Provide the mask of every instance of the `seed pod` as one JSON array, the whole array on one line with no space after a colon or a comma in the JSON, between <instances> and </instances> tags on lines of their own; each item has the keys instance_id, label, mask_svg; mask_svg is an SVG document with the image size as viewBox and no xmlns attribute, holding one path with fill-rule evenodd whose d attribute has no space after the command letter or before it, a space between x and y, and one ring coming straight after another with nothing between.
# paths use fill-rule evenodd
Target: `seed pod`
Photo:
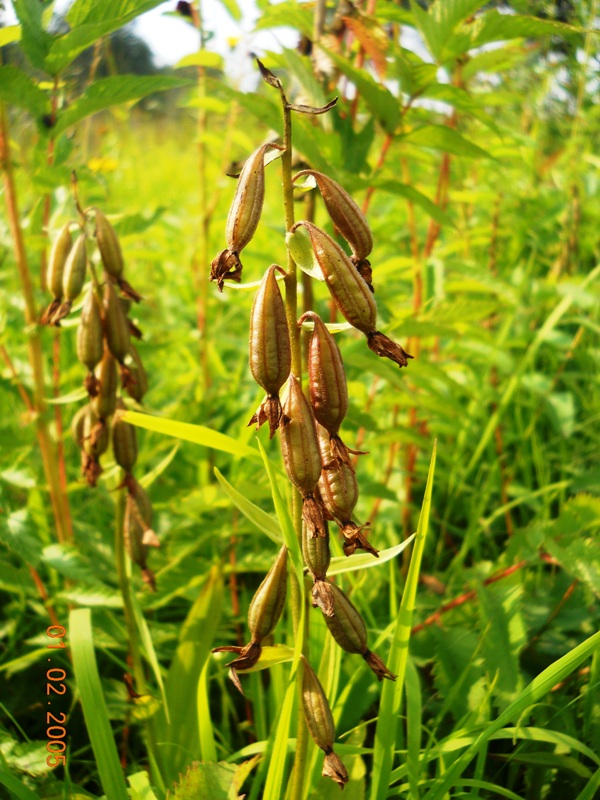
<instances>
[{"instance_id":1,"label":"seed pod","mask_svg":"<svg viewBox=\"0 0 600 800\"><path fill-rule=\"evenodd\" d=\"M369 348L378 355L388 357L401 367L406 366L411 355L407 354L400 345L393 342L383 334L376 330L377 312L375 301L369 288L340 246L323 231L309 221L297 222L290 231L294 232L301 225L309 231L315 256L333 298L339 310L348 322L366 335Z\"/></svg>"},{"instance_id":2,"label":"seed pod","mask_svg":"<svg viewBox=\"0 0 600 800\"><path fill-rule=\"evenodd\" d=\"M137 459L137 441L135 428L123 420L118 414L112 422L112 438L113 450L116 462L120 466L128 473L131 471ZM120 400L117 405L118 410L124 410L125 406Z\"/></svg>"},{"instance_id":3,"label":"seed pod","mask_svg":"<svg viewBox=\"0 0 600 800\"><path fill-rule=\"evenodd\" d=\"M250 366L254 379L266 392L267 396L249 422L259 427L267 420L269 425L271 439L281 422L282 411L279 395L279 391L289 376L291 365L291 350L284 303L275 276L276 270L285 275L284 269L272 264L266 272L260 287L255 297L251 313L249 353Z\"/></svg>"},{"instance_id":4,"label":"seed pod","mask_svg":"<svg viewBox=\"0 0 600 800\"><path fill-rule=\"evenodd\" d=\"M103 357L100 363L96 368L95 373L98 383L98 393L93 399L92 404L93 410L100 419L107 420L116 411L118 382L118 374L116 362L109 350L105 349Z\"/></svg>"},{"instance_id":5,"label":"seed pod","mask_svg":"<svg viewBox=\"0 0 600 800\"><path fill-rule=\"evenodd\" d=\"M302 705L308 729L317 746L326 752L325 762L322 774L335 780L342 788L348 780L348 776L343 764L333 751L333 745L335 737L335 728L331 710L325 694L316 674L306 659L303 658Z\"/></svg>"},{"instance_id":6,"label":"seed pod","mask_svg":"<svg viewBox=\"0 0 600 800\"><path fill-rule=\"evenodd\" d=\"M349 244L352 250L351 261L368 284L371 291L374 291L370 280L366 280L366 276L371 276L370 264L367 258L373 248L373 242L371 230L363 213L355 202L342 186L325 174L312 170L303 170L292 177L293 181L302 176L311 175L316 182L330 217L335 227Z\"/></svg>"},{"instance_id":7,"label":"seed pod","mask_svg":"<svg viewBox=\"0 0 600 800\"><path fill-rule=\"evenodd\" d=\"M396 676L387 669L381 659L369 650L367 646L367 632L365 624L359 612L339 587L334 584L329 584L334 598L334 613L330 616L325 616L325 621L336 642L347 652L361 655L380 680L385 677L394 681Z\"/></svg>"},{"instance_id":8,"label":"seed pod","mask_svg":"<svg viewBox=\"0 0 600 800\"><path fill-rule=\"evenodd\" d=\"M90 285L83 307L77 333L77 353L79 361L88 368L88 374L83 384L91 397L96 396L98 389L98 382L93 370L102 358L104 349L103 328L100 307L96 298L93 286Z\"/></svg>"},{"instance_id":9,"label":"seed pod","mask_svg":"<svg viewBox=\"0 0 600 800\"><path fill-rule=\"evenodd\" d=\"M229 211L226 226L226 234L227 248L219 253L211 265L210 281L217 281L218 289L222 292L225 278L240 283L242 270L239 254L254 236L262 211L264 199L264 156L268 149L279 148L278 144L268 143L258 148L247 160L240 174L232 204Z\"/></svg>"},{"instance_id":10,"label":"seed pod","mask_svg":"<svg viewBox=\"0 0 600 800\"><path fill-rule=\"evenodd\" d=\"M151 569L147 567L147 561L148 549L144 542L144 534L138 520L136 505L133 498L130 494L127 498L123 527L124 542L128 554L132 561L141 568L143 581L148 585L151 591L156 591L156 586L155 577Z\"/></svg>"},{"instance_id":11,"label":"seed pod","mask_svg":"<svg viewBox=\"0 0 600 800\"><path fill-rule=\"evenodd\" d=\"M304 562L313 577L314 580L324 580L330 563L330 555L329 536L321 537L322 536L314 537L307 529L306 523L302 525L302 550Z\"/></svg>"},{"instance_id":12,"label":"seed pod","mask_svg":"<svg viewBox=\"0 0 600 800\"><path fill-rule=\"evenodd\" d=\"M122 384L127 393L140 404L148 389L148 382L147 375L140 357L139 353L133 344L130 344L130 351L126 364L122 366L121 371Z\"/></svg>"},{"instance_id":13,"label":"seed pod","mask_svg":"<svg viewBox=\"0 0 600 800\"><path fill-rule=\"evenodd\" d=\"M105 328L106 339L108 347L113 356L122 364L130 351L130 335L128 322L118 297L110 281L106 281L104 289L104 295L103 300Z\"/></svg>"},{"instance_id":14,"label":"seed pod","mask_svg":"<svg viewBox=\"0 0 600 800\"><path fill-rule=\"evenodd\" d=\"M82 472L89 486L95 486L98 478L102 471L98 458L105 452L108 446L108 430L96 416L90 404L88 404L78 411L72 422L72 430L74 438L81 451Z\"/></svg>"},{"instance_id":15,"label":"seed pod","mask_svg":"<svg viewBox=\"0 0 600 800\"><path fill-rule=\"evenodd\" d=\"M124 262L119 241L114 229L106 217L97 207L95 210L95 220L96 226L95 231L98 247L104 268L109 275L116 279L122 278L124 268Z\"/></svg>"},{"instance_id":16,"label":"seed pod","mask_svg":"<svg viewBox=\"0 0 600 800\"><path fill-rule=\"evenodd\" d=\"M87 454L97 460L108 449L109 439L108 427L103 421L98 419L90 408L90 409L84 420L84 435L83 448Z\"/></svg>"},{"instance_id":17,"label":"seed pod","mask_svg":"<svg viewBox=\"0 0 600 800\"><path fill-rule=\"evenodd\" d=\"M281 430L281 447L284 464L290 480L303 496L302 516L313 536L326 536L322 503L314 494L318 483L321 469L321 462L314 418L311 407L305 397L300 383L294 375L290 374L287 397L282 411L288 420Z\"/></svg>"},{"instance_id":18,"label":"seed pod","mask_svg":"<svg viewBox=\"0 0 600 800\"><path fill-rule=\"evenodd\" d=\"M64 270L67 258L72 246L72 239L70 231L70 223L66 223L59 233L52 246L47 267L47 285L53 299L42 317L41 324L52 324L51 321L59 307L63 296L63 280Z\"/></svg>"},{"instance_id":19,"label":"seed pod","mask_svg":"<svg viewBox=\"0 0 600 800\"><path fill-rule=\"evenodd\" d=\"M89 404L79 409L74 416L71 422L71 431L73 438L79 449L83 448L85 418L89 410Z\"/></svg>"},{"instance_id":20,"label":"seed pod","mask_svg":"<svg viewBox=\"0 0 600 800\"><path fill-rule=\"evenodd\" d=\"M69 314L72 304L82 291L85 281L87 270L87 237L83 232L77 238L67 257L63 271L62 294L63 301L50 320L50 324L56 324Z\"/></svg>"},{"instance_id":21,"label":"seed pod","mask_svg":"<svg viewBox=\"0 0 600 800\"><path fill-rule=\"evenodd\" d=\"M156 547L160 546L160 542L152 527L153 510L151 500L139 482L132 475L128 475L125 482L129 495L133 502L132 514L142 530L142 541L144 545Z\"/></svg>"}]
</instances>

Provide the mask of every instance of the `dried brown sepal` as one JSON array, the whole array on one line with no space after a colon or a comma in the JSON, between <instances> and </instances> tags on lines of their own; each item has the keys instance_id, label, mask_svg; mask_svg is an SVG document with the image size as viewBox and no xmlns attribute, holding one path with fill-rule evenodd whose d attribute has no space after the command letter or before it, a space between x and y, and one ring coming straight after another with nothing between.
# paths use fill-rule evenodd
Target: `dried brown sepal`
<instances>
[{"instance_id":1,"label":"dried brown sepal","mask_svg":"<svg viewBox=\"0 0 600 800\"><path fill-rule=\"evenodd\" d=\"M331 617L334 612L334 597L329 582L323 579L315 579L312 590L313 607L319 607L325 615Z\"/></svg>"},{"instance_id":2,"label":"dried brown sepal","mask_svg":"<svg viewBox=\"0 0 600 800\"><path fill-rule=\"evenodd\" d=\"M337 104L338 98L337 95L335 98L324 106L320 107L314 107L301 104L296 104L288 103L287 106L288 109L296 112L311 115L320 115L326 113L334 107Z\"/></svg>"},{"instance_id":3,"label":"dried brown sepal","mask_svg":"<svg viewBox=\"0 0 600 800\"><path fill-rule=\"evenodd\" d=\"M375 331L367 334L367 339L368 347L379 356L388 358L396 363L401 367L406 367L408 363L408 359L412 359L414 357L407 353L401 346L390 339L379 331Z\"/></svg>"},{"instance_id":4,"label":"dried brown sepal","mask_svg":"<svg viewBox=\"0 0 600 800\"><path fill-rule=\"evenodd\" d=\"M371 292L375 293L375 289L372 282L372 268L370 262L365 258L360 259L356 256L351 256L351 260L360 275L367 284Z\"/></svg>"},{"instance_id":5,"label":"dried brown sepal","mask_svg":"<svg viewBox=\"0 0 600 800\"><path fill-rule=\"evenodd\" d=\"M324 777L330 778L338 784L342 790L349 779L347 771L342 761L333 750L325 753L322 775Z\"/></svg>"},{"instance_id":6,"label":"dried brown sepal","mask_svg":"<svg viewBox=\"0 0 600 800\"><path fill-rule=\"evenodd\" d=\"M72 301L67 301L60 303L47 323L48 325L53 326L60 327L60 321L68 316L71 310L72 305Z\"/></svg>"},{"instance_id":7,"label":"dried brown sepal","mask_svg":"<svg viewBox=\"0 0 600 800\"><path fill-rule=\"evenodd\" d=\"M82 456L82 473L90 487L94 487L97 485L97 481L103 470L98 460L94 457L82 451L81 458Z\"/></svg>"},{"instance_id":8,"label":"dried brown sepal","mask_svg":"<svg viewBox=\"0 0 600 800\"><path fill-rule=\"evenodd\" d=\"M128 325L131 336L139 340L143 340L143 334L139 327L136 326L131 319L127 318Z\"/></svg>"},{"instance_id":9,"label":"dried brown sepal","mask_svg":"<svg viewBox=\"0 0 600 800\"><path fill-rule=\"evenodd\" d=\"M384 678L395 681L397 676L392 673L386 666L380 657L372 651L368 650L362 655L368 665L381 682Z\"/></svg>"},{"instance_id":10,"label":"dried brown sepal","mask_svg":"<svg viewBox=\"0 0 600 800\"><path fill-rule=\"evenodd\" d=\"M41 325L52 325L57 327L61 326L60 325L59 321L54 322L53 318L61 304L61 300L54 298L51 302L46 309L42 315L40 322Z\"/></svg>"},{"instance_id":11,"label":"dried brown sepal","mask_svg":"<svg viewBox=\"0 0 600 800\"><path fill-rule=\"evenodd\" d=\"M142 578L144 582L148 587L151 592L156 592L157 588L155 575L151 569L147 567L142 567L141 572Z\"/></svg>"},{"instance_id":12,"label":"dried brown sepal","mask_svg":"<svg viewBox=\"0 0 600 800\"><path fill-rule=\"evenodd\" d=\"M326 537L328 533L324 516L324 510L321 500L312 495L303 496L302 513L302 518L305 524L308 535L312 537Z\"/></svg>"},{"instance_id":13,"label":"dried brown sepal","mask_svg":"<svg viewBox=\"0 0 600 800\"><path fill-rule=\"evenodd\" d=\"M354 470L354 467L350 459L350 454L355 455L365 455L369 454L368 451L353 450L346 445L338 435L332 435L330 438L330 449L332 457L332 462L323 465L323 469L329 469L333 468L338 464L342 463L347 465Z\"/></svg>"},{"instance_id":14,"label":"dried brown sepal","mask_svg":"<svg viewBox=\"0 0 600 800\"><path fill-rule=\"evenodd\" d=\"M144 396L148 389L148 382L147 375L138 351L132 343L130 346L130 352L124 365L120 365L121 381L122 386L125 390L136 402L141 403Z\"/></svg>"},{"instance_id":15,"label":"dried brown sepal","mask_svg":"<svg viewBox=\"0 0 600 800\"><path fill-rule=\"evenodd\" d=\"M265 82L269 85L277 89L282 90L282 86L281 82L274 73L264 66L264 65L257 57L256 62L259 69L262 77Z\"/></svg>"},{"instance_id":16,"label":"dried brown sepal","mask_svg":"<svg viewBox=\"0 0 600 800\"><path fill-rule=\"evenodd\" d=\"M93 370L89 370L84 380L84 387L91 398L98 396L99 386L99 382Z\"/></svg>"},{"instance_id":17,"label":"dried brown sepal","mask_svg":"<svg viewBox=\"0 0 600 800\"><path fill-rule=\"evenodd\" d=\"M120 291L128 298L132 300L137 303L141 302L143 298L125 279L121 278L117 280Z\"/></svg>"},{"instance_id":18,"label":"dried brown sepal","mask_svg":"<svg viewBox=\"0 0 600 800\"><path fill-rule=\"evenodd\" d=\"M260 643L256 641L252 641L243 647L235 646L221 646L213 649L212 653L223 652L228 652L238 654L237 658L225 665L235 670L245 670L249 669L255 665L259 659L262 649Z\"/></svg>"},{"instance_id":19,"label":"dried brown sepal","mask_svg":"<svg viewBox=\"0 0 600 800\"><path fill-rule=\"evenodd\" d=\"M378 557L378 551L368 541L362 531L369 526L369 523L359 526L351 521L347 521L341 526L341 530L344 537L343 549L346 556L352 555L358 549L362 549Z\"/></svg>"},{"instance_id":20,"label":"dried brown sepal","mask_svg":"<svg viewBox=\"0 0 600 800\"><path fill-rule=\"evenodd\" d=\"M210 281L216 281L219 292L223 292L224 282L226 279L239 283L241 282L242 270L243 268L237 252L233 252L228 249L223 249L211 263Z\"/></svg>"},{"instance_id":21,"label":"dried brown sepal","mask_svg":"<svg viewBox=\"0 0 600 800\"><path fill-rule=\"evenodd\" d=\"M272 439L276 431L282 423L283 415L280 399L278 396L267 396L262 402L257 410L248 423L247 428L251 425L255 424L257 429L261 427L267 421L269 425L270 439Z\"/></svg>"}]
</instances>

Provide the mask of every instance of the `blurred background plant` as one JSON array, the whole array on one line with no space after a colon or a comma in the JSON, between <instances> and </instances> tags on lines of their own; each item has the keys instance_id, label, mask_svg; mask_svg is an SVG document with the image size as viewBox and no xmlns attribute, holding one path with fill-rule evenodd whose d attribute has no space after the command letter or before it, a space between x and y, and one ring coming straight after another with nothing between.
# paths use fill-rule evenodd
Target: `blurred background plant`
<instances>
[{"instance_id":1,"label":"blurred background plant","mask_svg":"<svg viewBox=\"0 0 600 800\"><path fill-rule=\"evenodd\" d=\"M358 465L361 493L356 517L372 522L379 548L391 547L416 530L434 438L438 443L429 532L423 558L400 716L392 736L381 736L390 711L365 664L338 657L322 619L311 615L309 643L333 709L340 752L351 776L345 792L353 797L593 797L600 784L600 734L598 629L599 545L598 216L598 9L595 0L501 4L458 0L418 3L258 3L257 30L294 28L299 46L261 54L264 62L284 80L293 101L318 106L339 95L337 107L325 117L296 120L297 165L328 172L362 204L374 234L373 277L383 327L417 357L405 372L364 352L362 337L340 338L352 400L344 428L347 444L371 451ZM203 785L261 796L279 797L265 779L270 768L286 786L294 743L279 720L290 667L282 663L248 677L246 699L231 694L223 661L208 656L217 639L245 644L244 610L278 551L263 535L280 536L269 478L263 470L247 415L260 401L247 362L247 323L254 291L212 292L206 285L210 258L219 249L239 160L282 131L277 99L263 86L244 93L227 79L226 58L210 48L211 20L196 3L177 7L201 33L200 51L173 70L155 70L139 42L149 74L134 75L131 40L118 57L123 26L157 2L76 0L60 23L48 2L14 0L18 23L0 29L4 214L0 217L1 509L0 791L8 797L166 797L202 796ZM78 450L67 429L77 401L83 398L73 321L56 333L39 327L48 243L75 212L69 186L73 167L86 203L106 210L120 238L130 279L147 301L136 309L148 379L144 422L135 474L151 494L160 550L153 559L158 591L152 596L130 575L130 608L142 666L133 669L114 563L116 466L109 453L95 490L80 481ZM339 579L365 619L376 648L386 660L409 564L407 556ZM67 672L67 769L46 766L46 626L65 625L75 660L52 656ZM258 281L269 263L286 258L271 243L284 240L280 208L267 202L256 237L244 252L244 281ZM312 743L303 796L327 797L338 788L324 785ZM302 214L334 233L313 191L298 196ZM81 706L112 723L111 746L86 729ZM329 301L319 287L302 301L329 319ZM291 619L286 615L277 642L293 644ZM262 430L259 435L279 475L278 453ZM267 196L277 196L278 174L267 170ZM129 694L123 673L136 673Z\"/></svg>"}]
</instances>

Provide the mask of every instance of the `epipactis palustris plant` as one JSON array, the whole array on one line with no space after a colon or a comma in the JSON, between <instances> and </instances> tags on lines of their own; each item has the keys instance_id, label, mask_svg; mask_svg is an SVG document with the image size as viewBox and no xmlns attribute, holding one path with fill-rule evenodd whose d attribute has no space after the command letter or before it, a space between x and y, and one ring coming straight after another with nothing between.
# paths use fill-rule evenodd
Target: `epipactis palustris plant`
<instances>
[{"instance_id":1,"label":"epipactis palustris plant","mask_svg":"<svg viewBox=\"0 0 600 800\"><path fill-rule=\"evenodd\" d=\"M335 521L342 534L345 555L351 556L359 547L377 556L378 552L367 539L365 527L352 519L358 496L358 484L350 454L364 454L347 447L339 433L348 408L348 392L341 352L323 320L311 309L297 318L297 265L323 278L341 315L356 329L365 334L370 350L404 367L412 357L377 329L377 312L369 257L374 242L365 216L348 193L335 180L318 171L306 169L291 175L291 112L318 114L327 112L336 101L320 109L288 103L280 79L258 62L263 79L280 92L284 114L284 143L261 145L247 160L239 176L226 224L226 247L212 260L210 278L221 292L228 281L241 282L242 268L240 253L252 240L261 216L265 192L265 154L275 148L281 156L288 256L287 269L272 263L266 270L251 311L249 357L252 376L267 394L248 424L268 423L271 438L279 431L283 464L301 502L301 512L294 516L306 569L313 579L312 604L320 609L335 641L346 652L361 655L378 678L396 679L380 658L367 647L367 630L361 615L343 591L326 577L330 562L329 521ZM233 652L238 656L228 664L236 686L242 689L238 673L253 667L261 657L261 642L274 631L285 605L287 576L287 552L285 546L251 601L248 618L251 640L245 647L223 646L215 650ZM333 750L335 729L327 698L305 655L302 659L301 703L309 732L325 754L323 773L343 787L348 779L345 767ZM351 255L312 221L293 221L293 184L298 179L307 177L315 181L334 227L349 244ZM300 327L313 323L308 349L308 396L303 392L300 347ZM277 276L283 276L285 300L281 293Z\"/></svg>"}]
</instances>

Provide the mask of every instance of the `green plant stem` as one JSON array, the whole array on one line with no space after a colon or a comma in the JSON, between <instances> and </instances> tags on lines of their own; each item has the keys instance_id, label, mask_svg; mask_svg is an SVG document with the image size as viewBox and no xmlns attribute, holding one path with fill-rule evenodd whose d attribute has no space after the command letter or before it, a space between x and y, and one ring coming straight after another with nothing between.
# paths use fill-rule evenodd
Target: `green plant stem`
<instances>
[{"instance_id":1,"label":"green plant stem","mask_svg":"<svg viewBox=\"0 0 600 800\"><path fill-rule=\"evenodd\" d=\"M25 304L25 313L26 333L33 381L33 392L32 403L35 416L36 432L41 453L44 471L49 490L57 534L59 542L68 541L71 537L65 506L67 497L61 490L56 451L50 435L48 424L46 419L45 382L41 339L38 324L35 297L20 220L17 195L11 158L7 118L4 104L0 102L0 169L2 169L5 200L9 224L14 245L15 257Z\"/></svg>"}]
</instances>

